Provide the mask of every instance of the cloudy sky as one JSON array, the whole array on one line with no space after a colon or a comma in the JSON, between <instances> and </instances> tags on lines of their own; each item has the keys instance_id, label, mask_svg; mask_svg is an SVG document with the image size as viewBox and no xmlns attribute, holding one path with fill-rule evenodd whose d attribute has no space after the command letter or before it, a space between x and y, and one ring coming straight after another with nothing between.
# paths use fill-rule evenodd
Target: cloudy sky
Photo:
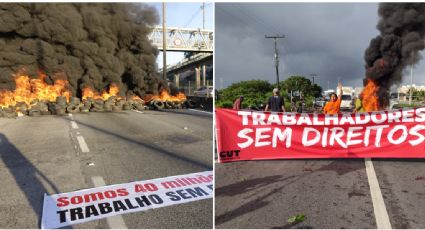
<instances>
[{"instance_id":1,"label":"cloudy sky","mask_svg":"<svg viewBox=\"0 0 425 230\"><path fill-rule=\"evenodd\" d=\"M276 78L274 63L274 44L272 39L264 39L265 35L285 34L286 38L278 41L278 45L281 59L279 68L281 81L293 75L309 76L311 74L318 74L314 81L325 89L329 88L335 88L339 78L345 86L361 87L364 74L364 65L363 56L371 38L379 34L376 26L378 19L377 10L379 6L375 3L257 3L216 3L215 8L215 75L216 87L220 89L241 80L262 79L274 83ZM423 60L415 66L413 83L425 85L425 61ZM410 74L406 71L404 80L406 84L410 83Z\"/></svg>"}]
</instances>

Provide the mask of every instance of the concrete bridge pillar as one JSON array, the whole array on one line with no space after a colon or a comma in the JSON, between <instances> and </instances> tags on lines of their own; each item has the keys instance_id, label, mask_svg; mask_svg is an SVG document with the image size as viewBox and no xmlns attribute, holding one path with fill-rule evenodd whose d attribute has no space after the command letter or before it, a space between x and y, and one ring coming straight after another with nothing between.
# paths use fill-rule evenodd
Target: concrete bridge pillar
<instances>
[{"instance_id":1,"label":"concrete bridge pillar","mask_svg":"<svg viewBox=\"0 0 425 230\"><path fill-rule=\"evenodd\" d=\"M206 66L204 65L202 65L202 70L203 82L203 86L206 86Z\"/></svg>"},{"instance_id":2,"label":"concrete bridge pillar","mask_svg":"<svg viewBox=\"0 0 425 230\"><path fill-rule=\"evenodd\" d=\"M175 83L176 87L180 88L179 84L179 80L180 74L176 73L177 74L174 74Z\"/></svg>"},{"instance_id":3,"label":"concrete bridge pillar","mask_svg":"<svg viewBox=\"0 0 425 230\"><path fill-rule=\"evenodd\" d=\"M195 68L196 76L196 89L199 89L201 84L200 74L201 70L201 67L199 66Z\"/></svg>"}]
</instances>

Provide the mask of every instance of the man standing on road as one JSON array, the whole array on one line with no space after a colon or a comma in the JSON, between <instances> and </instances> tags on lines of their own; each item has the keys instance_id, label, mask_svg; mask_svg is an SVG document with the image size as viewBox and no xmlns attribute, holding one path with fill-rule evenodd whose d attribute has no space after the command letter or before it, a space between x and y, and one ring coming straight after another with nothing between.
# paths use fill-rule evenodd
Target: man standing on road
<instances>
[{"instance_id":1,"label":"man standing on road","mask_svg":"<svg viewBox=\"0 0 425 230\"><path fill-rule=\"evenodd\" d=\"M284 100L283 97L280 96L280 93L278 88L274 88L273 91L273 96L269 97L268 102L265 108L265 111L268 111L269 109L273 112L285 112L284 104Z\"/></svg>"},{"instance_id":2,"label":"man standing on road","mask_svg":"<svg viewBox=\"0 0 425 230\"><path fill-rule=\"evenodd\" d=\"M236 110L240 110L242 107L242 103L244 99L243 95L242 97L241 95L238 99L237 98L233 104L233 109Z\"/></svg>"},{"instance_id":3,"label":"man standing on road","mask_svg":"<svg viewBox=\"0 0 425 230\"><path fill-rule=\"evenodd\" d=\"M338 86L338 90L340 97L337 96L337 94L333 93L330 95L330 101L326 103L326 104L323 109L323 113L326 114L336 114L340 112L341 101L342 95L342 85L339 81Z\"/></svg>"}]
</instances>

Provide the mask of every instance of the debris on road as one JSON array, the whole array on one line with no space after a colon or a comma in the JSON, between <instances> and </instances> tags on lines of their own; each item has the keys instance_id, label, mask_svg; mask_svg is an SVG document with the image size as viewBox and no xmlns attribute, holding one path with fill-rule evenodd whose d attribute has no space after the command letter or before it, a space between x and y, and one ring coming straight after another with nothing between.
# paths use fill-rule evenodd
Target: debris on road
<instances>
[{"instance_id":1,"label":"debris on road","mask_svg":"<svg viewBox=\"0 0 425 230\"><path fill-rule=\"evenodd\" d=\"M307 217L303 214L298 214L296 215L291 217L286 221L289 223L293 225L297 224L298 223L303 222L306 218Z\"/></svg>"}]
</instances>

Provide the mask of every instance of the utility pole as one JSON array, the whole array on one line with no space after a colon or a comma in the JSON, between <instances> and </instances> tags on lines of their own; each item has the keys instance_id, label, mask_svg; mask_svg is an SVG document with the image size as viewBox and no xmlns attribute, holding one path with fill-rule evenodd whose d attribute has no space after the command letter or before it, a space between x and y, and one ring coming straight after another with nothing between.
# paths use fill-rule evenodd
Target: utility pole
<instances>
[{"instance_id":1,"label":"utility pole","mask_svg":"<svg viewBox=\"0 0 425 230\"><path fill-rule=\"evenodd\" d=\"M314 73L309 75L312 77L313 82L312 86L313 85L314 88L315 81L315 77L319 76L318 75ZM314 98L314 102L313 107L316 106L316 96L314 95L313 94ZM314 91L313 92L314 94Z\"/></svg>"},{"instance_id":2,"label":"utility pole","mask_svg":"<svg viewBox=\"0 0 425 230\"><path fill-rule=\"evenodd\" d=\"M201 6L203 13L203 29L205 29L205 2L201 4L203 5Z\"/></svg>"},{"instance_id":3,"label":"utility pole","mask_svg":"<svg viewBox=\"0 0 425 230\"><path fill-rule=\"evenodd\" d=\"M413 65L412 63L410 70L410 90L409 101L409 105L412 105L412 95L413 91L412 93L413 89Z\"/></svg>"},{"instance_id":4,"label":"utility pole","mask_svg":"<svg viewBox=\"0 0 425 230\"><path fill-rule=\"evenodd\" d=\"M166 26L166 4L167 3L163 2L162 7L162 18L163 36L163 79L166 80L167 80L167 70L166 53L167 49Z\"/></svg>"},{"instance_id":5,"label":"utility pole","mask_svg":"<svg viewBox=\"0 0 425 230\"><path fill-rule=\"evenodd\" d=\"M275 54L275 59L276 77L276 83L278 90L279 88L279 57L277 45L277 40L280 38L285 38L285 35L268 36L266 35L265 34L265 38L269 39L273 39L274 40Z\"/></svg>"}]
</instances>

